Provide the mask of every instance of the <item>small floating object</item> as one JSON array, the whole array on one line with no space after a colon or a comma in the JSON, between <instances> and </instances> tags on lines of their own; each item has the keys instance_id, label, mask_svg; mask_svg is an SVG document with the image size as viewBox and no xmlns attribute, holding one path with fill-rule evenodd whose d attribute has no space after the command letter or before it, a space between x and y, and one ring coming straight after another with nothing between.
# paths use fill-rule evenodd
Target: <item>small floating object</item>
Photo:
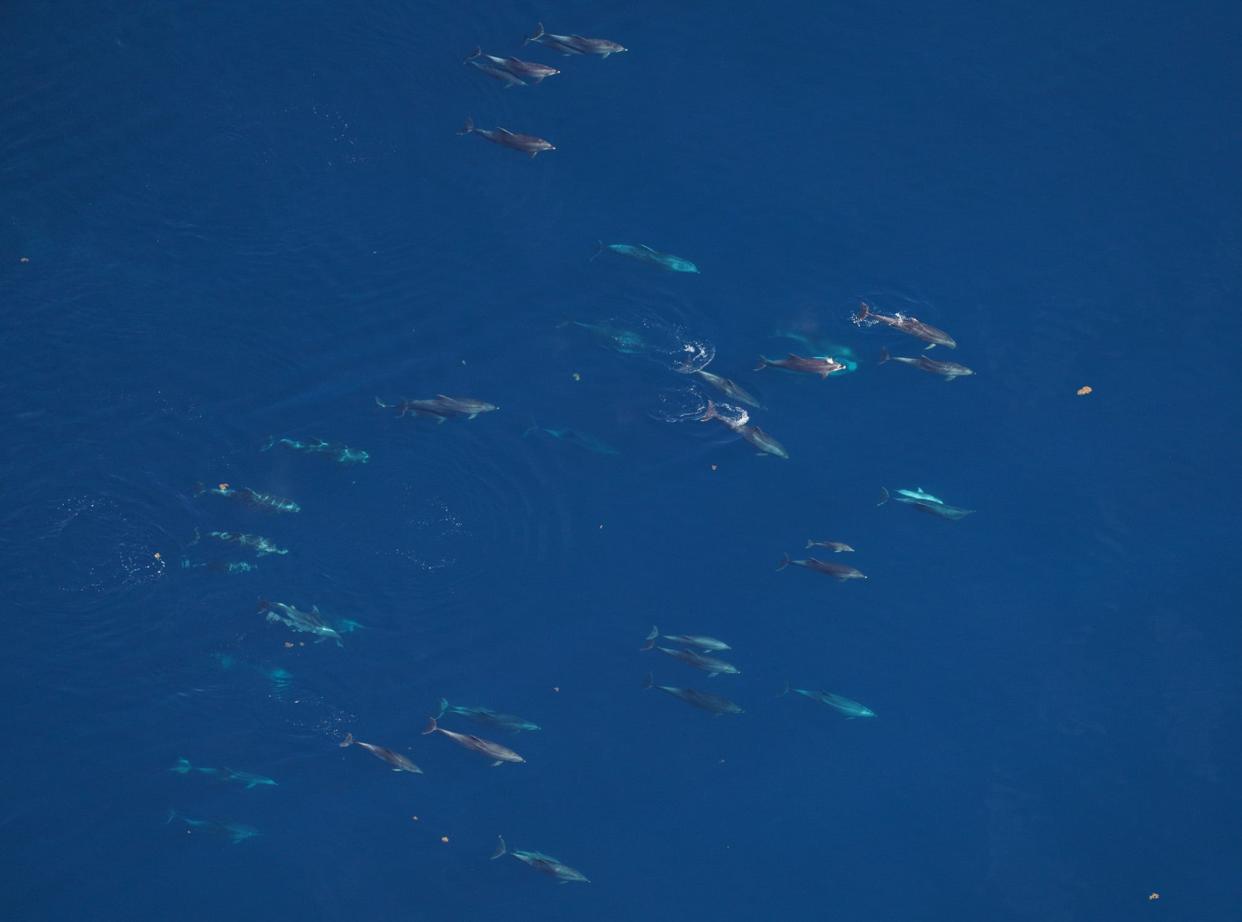
<instances>
[{"instance_id":1,"label":"small floating object","mask_svg":"<svg viewBox=\"0 0 1242 922\"><path fill-rule=\"evenodd\" d=\"M1093 392L1093 388L1089 386L1085 385L1079 388L1078 388L1076 392L1077 396L1085 396L1090 394ZM1158 898L1158 895L1155 896Z\"/></svg>"},{"instance_id":2,"label":"small floating object","mask_svg":"<svg viewBox=\"0 0 1242 922\"><path fill-rule=\"evenodd\" d=\"M1160 894L1157 892L1152 892L1148 897L1148 901L1158 901L1160 898Z\"/></svg>"}]
</instances>

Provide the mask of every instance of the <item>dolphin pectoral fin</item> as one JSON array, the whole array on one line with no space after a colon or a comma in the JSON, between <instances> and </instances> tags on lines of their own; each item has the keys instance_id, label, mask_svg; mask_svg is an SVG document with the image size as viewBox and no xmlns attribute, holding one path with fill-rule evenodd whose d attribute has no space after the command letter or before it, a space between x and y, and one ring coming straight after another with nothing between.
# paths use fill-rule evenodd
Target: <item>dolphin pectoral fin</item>
<instances>
[{"instance_id":1,"label":"dolphin pectoral fin","mask_svg":"<svg viewBox=\"0 0 1242 922\"><path fill-rule=\"evenodd\" d=\"M499 767L503 765L503 761L502 760L498 760L491 763L491 767Z\"/></svg>"}]
</instances>

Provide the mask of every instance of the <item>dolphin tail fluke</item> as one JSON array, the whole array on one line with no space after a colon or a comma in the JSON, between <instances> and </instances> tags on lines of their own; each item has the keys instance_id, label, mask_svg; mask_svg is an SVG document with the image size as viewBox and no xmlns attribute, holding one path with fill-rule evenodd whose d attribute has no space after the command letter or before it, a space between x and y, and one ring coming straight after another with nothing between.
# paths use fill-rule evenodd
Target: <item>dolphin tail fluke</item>
<instances>
[{"instance_id":1,"label":"dolphin tail fluke","mask_svg":"<svg viewBox=\"0 0 1242 922\"><path fill-rule=\"evenodd\" d=\"M467 116L463 126L457 133L459 135L463 135L471 133L475 130L475 126L472 117Z\"/></svg>"},{"instance_id":2,"label":"dolphin tail fluke","mask_svg":"<svg viewBox=\"0 0 1242 922\"><path fill-rule=\"evenodd\" d=\"M879 506L883 505L888 502L890 496L889 491L885 488L881 486L881 494L879 502L875 505Z\"/></svg>"},{"instance_id":3,"label":"dolphin tail fluke","mask_svg":"<svg viewBox=\"0 0 1242 922\"><path fill-rule=\"evenodd\" d=\"M257 612L261 613L269 611L272 609L272 603L268 600L266 598L260 597L257 606Z\"/></svg>"},{"instance_id":4,"label":"dolphin tail fluke","mask_svg":"<svg viewBox=\"0 0 1242 922\"><path fill-rule=\"evenodd\" d=\"M758 359L758 363L753 370L757 371L765 369L770 364L766 357L761 355Z\"/></svg>"},{"instance_id":5,"label":"dolphin tail fluke","mask_svg":"<svg viewBox=\"0 0 1242 922\"><path fill-rule=\"evenodd\" d=\"M543 22L537 23L535 32L524 40L524 45L537 41L543 37L545 33Z\"/></svg>"},{"instance_id":6,"label":"dolphin tail fluke","mask_svg":"<svg viewBox=\"0 0 1242 922\"><path fill-rule=\"evenodd\" d=\"M720 417L716 405L712 400L708 399L706 408L699 420L701 422L707 422L713 419L719 419Z\"/></svg>"},{"instance_id":7,"label":"dolphin tail fluke","mask_svg":"<svg viewBox=\"0 0 1242 922\"><path fill-rule=\"evenodd\" d=\"M653 626L650 632L645 638L643 645L640 647L640 651L648 651L654 648L656 639L659 637L659 631L657 626Z\"/></svg>"},{"instance_id":8,"label":"dolphin tail fluke","mask_svg":"<svg viewBox=\"0 0 1242 922\"><path fill-rule=\"evenodd\" d=\"M778 571L782 570L789 566L792 561L788 553L785 553L782 560L778 565L776 569Z\"/></svg>"},{"instance_id":9,"label":"dolphin tail fluke","mask_svg":"<svg viewBox=\"0 0 1242 922\"><path fill-rule=\"evenodd\" d=\"M490 857L490 860L494 860L501 857L507 853L507 848L503 837L498 835L498 843L496 849Z\"/></svg>"},{"instance_id":10,"label":"dolphin tail fluke","mask_svg":"<svg viewBox=\"0 0 1242 922\"><path fill-rule=\"evenodd\" d=\"M274 435L268 437L264 444L260 446L259 451L264 452L268 451L274 446L276 439Z\"/></svg>"},{"instance_id":11,"label":"dolphin tail fluke","mask_svg":"<svg viewBox=\"0 0 1242 922\"><path fill-rule=\"evenodd\" d=\"M481 46L476 46L472 53L463 59L463 64L480 57L482 53Z\"/></svg>"},{"instance_id":12,"label":"dolphin tail fluke","mask_svg":"<svg viewBox=\"0 0 1242 922\"><path fill-rule=\"evenodd\" d=\"M885 364L891 359L891 355L887 349L882 346L879 357L878 364Z\"/></svg>"},{"instance_id":13,"label":"dolphin tail fluke","mask_svg":"<svg viewBox=\"0 0 1242 922\"><path fill-rule=\"evenodd\" d=\"M774 697L778 698L786 696L791 690L790 684L787 680L784 684L783 692Z\"/></svg>"},{"instance_id":14,"label":"dolphin tail fluke","mask_svg":"<svg viewBox=\"0 0 1242 922\"><path fill-rule=\"evenodd\" d=\"M340 748L345 748L351 745L355 742L352 732L347 732L346 736L339 744Z\"/></svg>"},{"instance_id":15,"label":"dolphin tail fluke","mask_svg":"<svg viewBox=\"0 0 1242 922\"><path fill-rule=\"evenodd\" d=\"M179 818L178 812L174 809L169 809L166 818L165 823L168 824L172 823L175 819Z\"/></svg>"},{"instance_id":16,"label":"dolphin tail fluke","mask_svg":"<svg viewBox=\"0 0 1242 922\"><path fill-rule=\"evenodd\" d=\"M374 400L377 406L382 409L389 409L394 407L395 405L386 403L377 396L375 396Z\"/></svg>"},{"instance_id":17,"label":"dolphin tail fluke","mask_svg":"<svg viewBox=\"0 0 1242 922\"><path fill-rule=\"evenodd\" d=\"M860 301L858 309L853 318L854 324L862 324L870 317L870 308L867 302L863 301Z\"/></svg>"},{"instance_id":18,"label":"dolphin tail fluke","mask_svg":"<svg viewBox=\"0 0 1242 922\"><path fill-rule=\"evenodd\" d=\"M605 246L602 240L597 240L597 246L589 261L593 261L602 253L605 248Z\"/></svg>"},{"instance_id":19,"label":"dolphin tail fluke","mask_svg":"<svg viewBox=\"0 0 1242 922\"><path fill-rule=\"evenodd\" d=\"M175 765L170 768L170 771L181 774L186 774L190 772L192 767L190 762L183 757L179 757Z\"/></svg>"},{"instance_id":20,"label":"dolphin tail fluke","mask_svg":"<svg viewBox=\"0 0 1242 922\"><path fill-rule=\"evenodd\" d=\"M436 720L440 719L450 706L448 700L443 697L439 699L439 712L436 716Z\"/></svg>"},{"instance_id":21,"label":"dolphin tail fluke","mask_svg":"<svg viewBox=\"0 0 1242 922\"><path fill-rule=\"evenodd\" d=\"M532 433L538 431L540 427L538 425L537 421L532 414L531 420L531 424L523 433L522 437L524 438L528 437Z\"/></svg>"},{"instance_id":22,"label":"dolphin tail fluke","mask_svg":"<svg viewBox=\"0 0 1242 922\"><path fill-rule=\"evenodd\" d=\"M427 727L422 731L422 735L432 734L438 730L437 718L433 717L429 717Z\"/></svg>"},{"instance_id":23,"label":"dolphin tail fluke","mask_svg":"<svg viewBox=\"0 0 1242 922\"><path fill-rule=\"evenodd\" d=\"M653 674L649 672L645 675L642 686L644 690L652 688L654 685L654 681Z\"/></svg>"},{"instance_id":24,"label":"dolphin tail fluke","mask_svg":"<svg viewBox=\"0 0 1242 922\"><path fill-rule=\"evenodd\" d=\"M199 496L206 492L207 489L205 485L202 481L196 481L193 487L194 496Z\"/></svg>"}]
</instances>

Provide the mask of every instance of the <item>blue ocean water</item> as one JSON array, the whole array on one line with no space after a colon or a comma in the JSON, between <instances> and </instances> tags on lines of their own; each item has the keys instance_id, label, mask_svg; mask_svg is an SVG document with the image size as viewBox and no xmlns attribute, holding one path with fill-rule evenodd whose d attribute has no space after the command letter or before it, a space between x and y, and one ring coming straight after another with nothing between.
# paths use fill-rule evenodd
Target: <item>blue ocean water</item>
<instances>
[{"instance_id":1,"label":"blue ocean water","mask_svg":"<svg viewBox=\"0 0 1242 922\"><path fill-rule=\"evenodd\" d=\"M1240 243L1238 7L1232 4L711 4L105 3L8 5L0 38L2 528L0 558L8 602L2 651L4 919L197 919L1233 919L1242 896L1238 523ZM695 421L716 391L687 372L707 362L760 400L750 415L791 457L761 457L728 426ZM447 713L442 725L514 747L527 763L500 766L423 729L441 699L518 714L542 728L516 735ZM651 628L723 637L742 675L713 677L640 645ZM866 582L776 566L812 538L847 541ZM461 60L475 47L560 68L539 85L508 88ZM500 409L439 424L375 406L443 394L479 398ZM952 353L889 328L849 322L860 300L951 332ZM608 37L629 49L604 59L521 43L542 18L550 32ZM511 848L551 854L591 879L563 886L514 860L488 861L501 834ZM536 159L456 132L467 117L552 141ZM753 365L789 351L856 359L826 380ZM320 612L341 645L264 619L260 598ZM699 275L596 251L597 241L646 245L695 261ZM746 713L716 717L642 684L655 682L730 697ZM369 453L365 465L264 445L270 437L337 442ZM918 487L974 513L952 522L880 494ZM289 497L302 511L282 514L194 488L196 482ZM879 357L881 352L965 363L975 375L951 382ZM399 773L342 740L346 734L406 754L424 774ZM861 700L878 716L852 720L784 684ZM289 553L263 555L209 537L211 530L263 535ZM249 788L227 770L275 779Z\"/></svg>"}]
</instances>

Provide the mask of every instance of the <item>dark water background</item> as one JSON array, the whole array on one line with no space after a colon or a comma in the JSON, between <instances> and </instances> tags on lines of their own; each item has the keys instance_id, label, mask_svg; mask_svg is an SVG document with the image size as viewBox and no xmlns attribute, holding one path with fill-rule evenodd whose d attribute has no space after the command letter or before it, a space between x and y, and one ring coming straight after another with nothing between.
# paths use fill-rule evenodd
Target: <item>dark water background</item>
<instances>
[{"instance_id":1,"label":"dark water background","mask_svg":"<svg viewBox=\"0 0 1242 922\"><path fill-rule=\"evenodd\" d=\"M5 640L0 655L5 919L1032 919L1236 919L1242 890L1238 523L1240 234L1238 8L1235 4L660 4L382 3L9 3L0 17L0 389ZM667 355L617 355L565 320L619 319L716 348L712 369L759 391L768 408L754 416L793 456L760 459L722 428L652 418L688 396ZM613 37L631 50L603 61L524 50L564 71L537 87L505 90L459 60L474 46L510 55L539 18L553 31ZM950 383L874 359L881 347L914 356L916 340L847 323L860 295L949 329L976 377ZM528 716L544 730L507 738L529 764L499 768L420 729L439 696ZM748 369L794 328L858 350L860 371L826 381ZM637 645L651 625L727 638L743 676L709 679ZM239 575L180 565L212 559L194 529L266 534L292 552ZM341 647L311 643L254 613L260 595L362 622ZM502 410L442 426L381 414L372 397L477 395ZM870 581L843 584L775 564L811 537L848 540ZM593 883L560 887L514 861L487 862L497 835L580 868ZM304 511L282 518L192 493L196 480L249 486L298 499ZM534 160L453 132L465 116L550 138L559 148ZM700 277L590 255L597 240L650 244L697 261ZM881 487L922 487L978 513L955 524L875 501ZM356 468L260 446L269 434L343 441L373 455ZM640 685L649 668L659 681L732 696L748 713L718 720ZM880 715L854 722L802 698L773 699L786 681L857 697ZM257 790L167 771L177 758L274 776L279 786ZM263 835L237 845L164 822L168 811L255 826ZM360 750L336 747L344 732L408 752L427 774L395 775ZM610 457L525 431L532 421L591 433L620 449Z\"/></svg>"}]
</instances>

